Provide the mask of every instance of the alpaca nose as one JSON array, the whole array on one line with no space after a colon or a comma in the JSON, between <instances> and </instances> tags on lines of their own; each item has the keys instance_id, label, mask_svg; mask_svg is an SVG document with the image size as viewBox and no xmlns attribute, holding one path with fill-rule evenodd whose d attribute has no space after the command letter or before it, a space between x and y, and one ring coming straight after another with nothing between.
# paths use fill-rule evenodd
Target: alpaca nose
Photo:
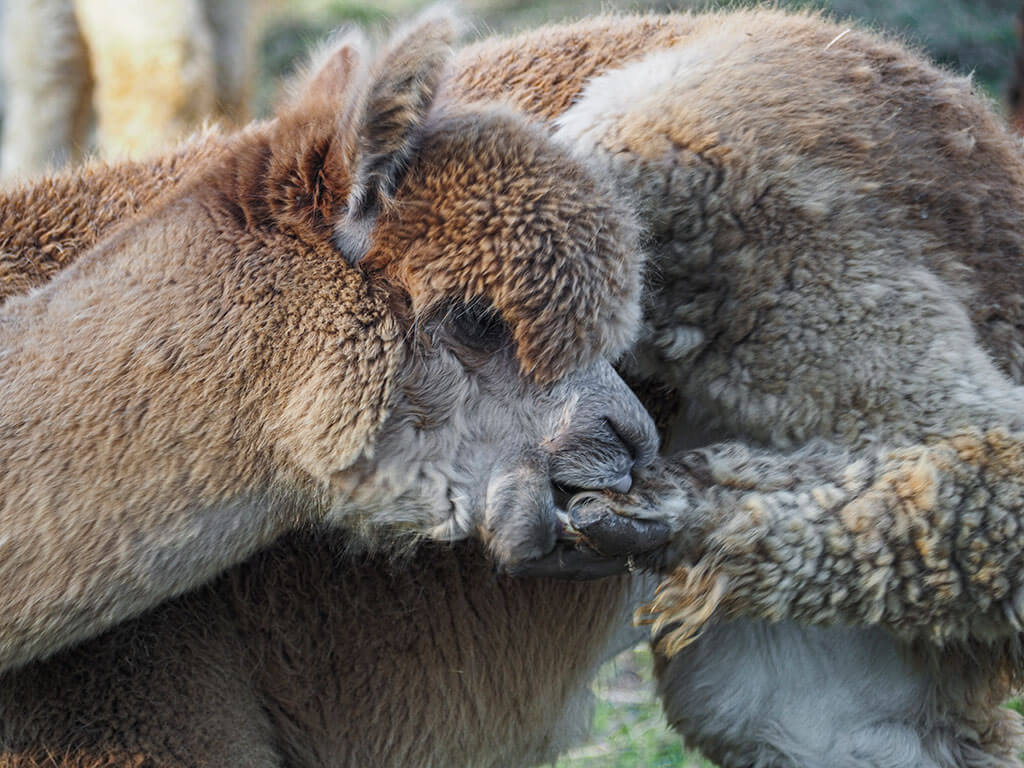
<instances>
[{"instance_id":1,"label":"alpaca nose","mask_svg":"<svg viewBox=\"0 0 1024 768\"><path fill-rule=\"evenodd\" d=\"M566 491L612 489L621 492L629 491L632 483L631 472L635 466L646 466L656 457L658 446L657 432L652 420L636 397L608 363L604 362L581 372L574 386L578 394L573 412L560 431L548 444L551 451L551 478L554 484Z\"/></svg>"},{"instance_id":2,"label":"alpaca nose","mask_svg":"<svg viewBox=\"0 0 1024 768\"><path fill-rule=\"evenodd\" d=\"M618 480L609 486L610 489L619 493L626 493L632 488L632 473L625 474Z\"/></svg>"}]
</instances>

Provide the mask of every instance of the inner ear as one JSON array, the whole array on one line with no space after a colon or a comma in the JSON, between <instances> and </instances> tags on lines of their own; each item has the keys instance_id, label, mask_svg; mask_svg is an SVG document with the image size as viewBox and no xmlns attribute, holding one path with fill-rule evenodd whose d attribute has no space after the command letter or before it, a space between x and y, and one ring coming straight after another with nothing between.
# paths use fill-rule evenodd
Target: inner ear
<instances>
[{"instance_id":1,"label":"inner ear","mask_svg":"<svg viewBox=\"0 0 1024 768\"><path fill-rule=\"evenodd\" d=\"M407 28L395 35L384 53L375 62L359 115L352 123L350 138L354 151L353 168L345 212L336 228L336 244L351 264L358 262L369 249L371 233L378 214L391 208L394 195L419 146L423 127L436 95L460 25L451 13L434 9L426 12Z\"/></svg>"},{"instance_id":2,"label":"inner ear","mask_svg":"<svg viewBox=\"0 0 1024 768\"><path fill-rule=\"evenodd\" d=\"M366 76L366 70L370 62L370 46L364 35L357 29L347 29L337 33L309 57L309 63L292 82L288 90L294 94L285 104L285 111L319 111L323 109L336 111L356 99Z\"/></svg>"},{"instance_id":3,"label":"inner ear","mask_svg":"<svg viewBox=\"0 0 1024 768\"><path fill-rule=\"evenodd\" d=\"M327 103L339 103L343 101L346 90L359 78L359 71L364 55L363 51L366 47L361 35L354 33L346 35L343 42L317 71L308 87L308 98L321 99Z\"/></svg>"},{"instance_id":4,"label":"inner ear","mask_svg":"<svg viewBox=\"0 0 1024 768\"><path fill-rule=\"evenodd\" d=\"M365 41L359 33L346 33L316 56L309 75L302 77L295 97L282 106L273 125L271 154L254 151L252 186L265 191L266 202L290 225L301 227L313 226L318 236L325 224L339 252L353 265L367 253L378 214L391 208L394 194L420 146L421 135L451 53L459 25L451 13L431 9L394 36L379 55L370 58Z\"/></svg>"}]
</instances>

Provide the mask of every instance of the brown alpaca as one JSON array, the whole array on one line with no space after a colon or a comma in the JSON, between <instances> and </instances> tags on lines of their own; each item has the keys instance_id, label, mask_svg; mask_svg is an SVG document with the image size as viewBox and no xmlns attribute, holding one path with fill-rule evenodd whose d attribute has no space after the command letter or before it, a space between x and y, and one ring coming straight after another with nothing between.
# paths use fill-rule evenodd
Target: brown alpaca
<instances>
[{"instance_id":1,"label":"brown alpaca","mask_svg":"<svg viewBox=\"0 0 1024 768\"><path fill-rule=\"evenodd\" d=\"M577 497L572 513L586 535L600 535L606 509L667 523L679 532L666 558L685 561L654 604L667 651L677 651L722 602L726 614L886 627L900 635L738 622L717 627L697 646L662 669L662 688L671 719L716 758L730 765L1015 765L1022 742L1017 718L998 706L1020 679L1019 634L1024 608L1024 524L1020 425L1024 407L1024 283L1018 268L1023 251L1024 165L1016 142L966 81L943 73L900 45L814 17L749 10L727 14L590 22L473 47L460 57L458 87L472 95L502 92L519 107L556 121L559 138L574 141L636 201L653 247L643 335L620 366L662 424L664 445L679 452L660 470L642 471L629 496ZM820 685L816 668L834 675L810 708L783 692ZM666 46L612 73L609 58ZM891 694L888 702L854 697L871 680ZM918 730L876 726L902 708ZM746 704L770 695L771 707Z\"/></svg>"},{"instance_id":2,"label":"brown alpaca","mask_svg":"<svg viewBox=\"0 0 1024 768\"><path fill-rule=\"evenodd\" d=\"M874 434L896 446L910 444L985 421L1013 397L962 321L969 315L988 352L1016 379L1023 359L1016 334L1015 273L1005 268L1019 251L1020 159L999 124L963 83L937 71L902 47L810 17L750 11L728 15L600 19L472 46L461 54L446 92L454 99L501 96L542 118L562 117L560 132L610 171L622 191L638 203L654 249L644 337L624 363L677 448L707 442L713 434L741 437L775 449L744 468L756 484L794 461L781 450L821 436L848 450L864 451ZM12 765L96 765L148 759L157 764L516 765L547 759L564 745L589 673L611 646L631 587L620 579L587 586L490 578L486 563L470 545L385 561L301 536L284 543L212 584L74 650L8 676L3 722ZM826 630L737 622L716 626L662 667L662 687L672 721L725 765L941 766L1014 764L1015 729L997 705L1013 667L1005 654L979 664L984 646L907 646L878 630ZM960 376L995 387L996 396L956 414ZM678 523L683 511L657 496L644 509ZM848 283L859 290L838 318L829 301ZM954 366L915 370L945 344ZM799 470L830 472L831 446L820 467L808 459ZM635 65L584 86L589 78L635 59ZM922 411L950 419L922 427L914 414ZM717 475L706 497L728 493L727 479ZM959 187L934 190L935 178L957 178ZM923 298L943 300L933 315ZM860 376L851 362L872 363ZM950 324L938 334L927 321Z\"/></svg>"},{"instance_id":3,"label":"brown alpaca","mask_svg":"<svg viewBox=\"0 0 1024 768\"><path fill-rule=\"evenodd\" d=\"M601 356L624 349L638 316L640 265L631 217L584 168L511 111L431 104L452 36L448 19L427 20L370 64L358 43L342 44L293 103L274 120L146 166L85 171L13 192L4 202L5 289L50 279L35 291L7 297L2 316L3 369L0 579L5 584L0 645L4 667L37 658L200 583L303 522L327 521L408 544L423 536L449 541L480 535L499 561L516 562L550 550L558 529L551 484L572 488L615 486L636 460L649 461L656 444L650 419ZM167 194L146 204L147 191L91 201L81 195L146 177L147 185L176 184ZM66 269L62 249L90 248ZM18 279L10 273L23 261L34 263ZM75 225L95 213L93 233ZM25 215L53 205L38 221Z\"/></svg>"},{"instance_id":4,"label":"brown alpaca","mask_svg":"<svg viewBox=\"0 0 1024 768\"><path fill-rule=\"evenodd\" d=\"M631 376L679 397L665 415L675 442L698 443L685 419L777 450L759 451L728 443L679 456L663 471L646 471L632 498L609 499L625 515L669 518L685 538L676 555L735 548L755 560L767 553L747 551L769 521L756 514L764 503L780 530L800 519L809 552L778 551L766 564L796 566L820 544L837 548L837 574L884 550L906 569L918 555L925 560L877 593L877 569L860 585L841 578L828 581L843 598L805 593L803 602L754 577L750 560L722 563L745 577L739 590L761 588L762 611L778 617L884 624L909 637L994 640L1016 637L1021 623L1016 572L1024 561L1024 529L1004 520L1016 513L1020 412L1024 371L1022 283L1015 264L1024 247L1017 225L1024 194L1024 166L1014 140L964 82L940 72L897 45L807 17L747 12L687 18L693 38L716 43L745 37L758 22L773 34L709 61L723 67L699 86L664 82L641 92L634 79L673 71L698 79L680 63L682 47L591 82L572 109L558 117L560 138L573 138L606 163L649 220L658 282L647 301L647 331L623 366ZM702 207L740 208L727 194L757 196L748 229L790 228L798 230L788 241L773 231L771 246L747 237L665 199L665 184L677 184L683 162L709 164L691 171L734 186L699 195ZM830 95L768 78L790 79L789 70L768 67L787 44L809 47L802 66L843 87L828 92L845 98L824 111ZM729 114L738 122L728 136L710 109L728 109L725 84L751 97ZM683 91L710 106L702 110L679 98L663 107L657 120L636 94L667 102ZM703 255L683 258L676 229L708 230L685 244ZM774 340L779 328L810 329L801 343ZM874 245L863 266L847 255L851 242ZM914 121L932 112L943 119L928 133ZM802 262L793 254L810 249L836 255ZM843 36L817 54L812 46L831 33ZM576 500L577 512L602 501L585 494ZM947 542L934 556L922 555L930 540ZM966 181L936 190L936 179L955 177ZM971 492L994 497L973 511ZM910 534L898 518L905 514L921 529ZM788 456L777 451L824 439ZM965 505L980 517L955 521ZM957 558L964 558L963 588L958 587ZM706 261L728 259L707 276ZM846 523L834 513L854 503ZM744 67L753 67L757 82L744 80ZM864 286L845 273L862 269ZM666 413L665 402L650 402L651 410ZM828 279L833 294L814 293ZM717 535L737 537L732 545L717 540ZM884 308L884 330L873 319ZM880 120L891 104L899 114ZM561 73L539 67L555 82Z\"/></svg>"}]
</instances>

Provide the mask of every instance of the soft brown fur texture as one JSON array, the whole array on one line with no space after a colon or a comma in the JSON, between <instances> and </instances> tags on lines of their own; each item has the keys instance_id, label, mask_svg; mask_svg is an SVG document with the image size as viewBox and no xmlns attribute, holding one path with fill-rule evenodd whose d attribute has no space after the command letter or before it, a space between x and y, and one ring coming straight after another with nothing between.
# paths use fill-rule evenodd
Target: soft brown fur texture
<instances>
[{"instance_id":1,"label":"soft brown fur texture","mask_svg":"<svg viewBox=\"0 0 1024 768\"><path fill-rule=\"evenodd\" d=\"M222 150L223 139L211 134L203 139L186 145L180 150L147 163L87 164L74 174L46 177L31 185L14 187L6 192L0 214L0 300L23 293L46 282L75 258L88 250L115 225L132 217L169 189L173 188Z\"/></svg>"},{"instance_id":2,"label":"soft brown fur texture","mask_svg":"<svg viewBox=\"0 0 1024 768\"><path fill-rule=\"evenodd\" d=\"M687 521L701 524L731 483L772 484L759 495L776 503L829 498L777 489L780 466L790 468L786 483L824 477L880 439L901 451L932 450L917 443L979 424L993 430L1012 422L1013 393L976 344L975 329L1008 376L1020 377L1022 361L1014 264L1019 253L1020 159L989 109L963 83L937 71L901 46L812 17L746 11L728 15L594 20L471 47L461 54L448 94L481 98L501 92L517 106L549 119L570 108L559 131L603 164L642 211L654 248L645 337L624 365L661 414L674 446L701 444L714 434L744 438L767 449L744 453L731 443L681 460L686 493L644 495L666 479L649 473L628 510L668 517L683 529L678 546L703 540ZM720 705L721 691L701 687L701 669L685 668L688 648L662 667L670 718L725 766L857 765L984 766L1014 764L1017 733L1011 716L996 708L1014 673L1014 655L983 644L903 647L882 633L852 633L838 654L870 637L876 656L844 678L836 658L795 653L781 673L797 677L803 663L825 661L838 695L860 707L856 720L828 723L824 752L771 729L791 705L785 698L765 705L753 695L770 677L740 679L740 689L759 706L752 716ZM376 698L352 696L350 668L372 667L388 696L417 675L400 662L439 654L430 670L463 670L480 648L461 632L477 613L472 607L435 623L436 606L405 604L395 627L427 627L392 655L370 656L361 649L333 676L315 661L234 669L223 689L241 689L238 712L266 666L284 670L263 707L301 700L303 714L269 723L264 714L245 720L261 759L302 764L337 763L430 764L524 764L546 753L562 723L538 724L527 716L542 701L524 678L509 682L505 654L489 660L484 672L440 680L439 691L478 706L471 721L444 719L439 701L410 694L368 726L372 733L338 739L350 714L329 719L334 701L360 711ZM139 731L178 734L183 698L166 712L148 711L145 728L121 715L107 716L87 749L75 726L25 740L22 765L47 745L69 765L98 764ZM593 614L589 632L536 645L524 668L552 669L540 659L559 659L573 671L562 679L570 688L611 634L617 611ZM509 642L550 632L551 603L569 594L539 588L528 610L485 622ZM278 639L282 628L272 617L244 636L248 644L291 662L297 643ZM417 585L467 583L484 590L470 554L446 577L410 560ZM672 43L678 48L618 81L597 81L578 99L588 77ZM144 635L145 620L116 630L135 640L133 659L163 658L159 633ZM66 702L48 702L16 728L26 734L68 715ZM513 704L522 707L515 750L496 733ZM701 662L727 675L739 659L716 659L714 643L697 642ZM579 587L578 598L617 604L622 586ZM302 643L332 638L316 614L305 620ZM126 671L123 713L148 700ZM832 561L811 546L809 566L794 576L807 579ZM911 475L882 491L921 499ZM895 697L910 676L924 685L907 706ZM300 680L319 676L335 689L314 696ZM190 640L187 653L217 657L224 646L214 638L212 651ZM832 441L790 456L781 452L816 437ZM966 477L988 476L988 463L965 460ZM451 743L481 745L493 736L489 749L450 754ZM90 690L121 689L109 669ZM700 600L718 579L695 578L696 598ZM768 598L790 595L769 572ZM208 596L192 598L200 616L212 616ZM532 590L530 582L501 582L501 589ZM188 746L185 763L213 747ZM27 685L16 690L41 697L45 686ZM744 630L723 625L714 642ZM393 727L395 722L428 722L425 729ZM992 449L992 461L1004 462L1013 452ZM995 474L1012 483L1014 462ZM965 385L982 396L958 402ZM510 695L496 710L494 688ZM881 669L884 682L862 691ZM699 695L686 698L687 674ZM340 578L355 581L350 560ZM366 738L378 739L374 750L361 751ZM868 578L878 564L861 560ZM36 666L21 675L52 674ZM62 669L61 681L81 673Z\"/></svg>"},{"instance_id":3,"label":"soft brown fur texture","mask_svg":"<svg viewBox=\"0 0 1024 768\"><path fill-rule=\"evenodd\" d=\"M3 253L8 272L29 261L15 287L43 280L61 266L60 248L96 245L35 291L7 297L0 325L4 354L0 468L3 603L0 645L3 667L47 654L204 581L300 523L326 520L386 537L485 538L498 559L514 561L549 550L558 528L551 485L604 488L654 452L653 428L637 402L601 357L628 344L638 313L640 263L632 220L601 184L543 134L506 110L430 105L452 32L451 20L438 15L405 32L362 77L355 66L366 53L343 42L328 66L348 87L317 80L277 118L226 139L209 138L176 160L86 171L13 193ZM382 66L394 76L396 100L414 107L389 113L410 135L409 171L387 185L402 192L375 228L364 263L352 268L334 246L338 213L353 185L364 182L357 137L375 128L363 119ZM66 232L47 218L18 218L29 208L46 208L53 194L69 193L83 211L110 203L104 235ZM142 178L176 186L143 208L144 194L103 196L109 183ZM553 351L575 337L573 355ZM179 180L179 160L197 168Z\"/></svg>"},{"instance_id":4,"label":"soft brown fur texture","mask_svg":"<svg viewBox=\"0 0 1024 768\"><path fill-rule=\"evenodd\" d=\"M491 766L530 765L550 761L583 734L581 724L590 719L586 688L602 658L609 633L630 611L620 579L586 584L496 577L487 554L471 544L423 547L410 559L346 553L335 531L316 530L294 535L210 585L52 660L8 677L0 687L0 766L246 766Z\"/></svg>"}]
</instances>

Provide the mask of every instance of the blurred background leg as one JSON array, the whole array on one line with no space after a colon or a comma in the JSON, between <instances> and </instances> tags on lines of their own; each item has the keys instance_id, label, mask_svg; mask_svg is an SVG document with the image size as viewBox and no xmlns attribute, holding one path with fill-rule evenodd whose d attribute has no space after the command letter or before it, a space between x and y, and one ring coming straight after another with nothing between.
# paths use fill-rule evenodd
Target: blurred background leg
<instances>
[{"instance_id":1,"label":"blurred background leg","mask_svg":"<svg viewBox=\"0 0 1024 768\"><path fill-rule=\"evenodd\" d=\"M6 103L0 170L5 177L28 174L60 165L77 158L86 144L90 107L91 78L86 50L71 0L5 0L2 48Z\"/></svg>"}]
</instances>

